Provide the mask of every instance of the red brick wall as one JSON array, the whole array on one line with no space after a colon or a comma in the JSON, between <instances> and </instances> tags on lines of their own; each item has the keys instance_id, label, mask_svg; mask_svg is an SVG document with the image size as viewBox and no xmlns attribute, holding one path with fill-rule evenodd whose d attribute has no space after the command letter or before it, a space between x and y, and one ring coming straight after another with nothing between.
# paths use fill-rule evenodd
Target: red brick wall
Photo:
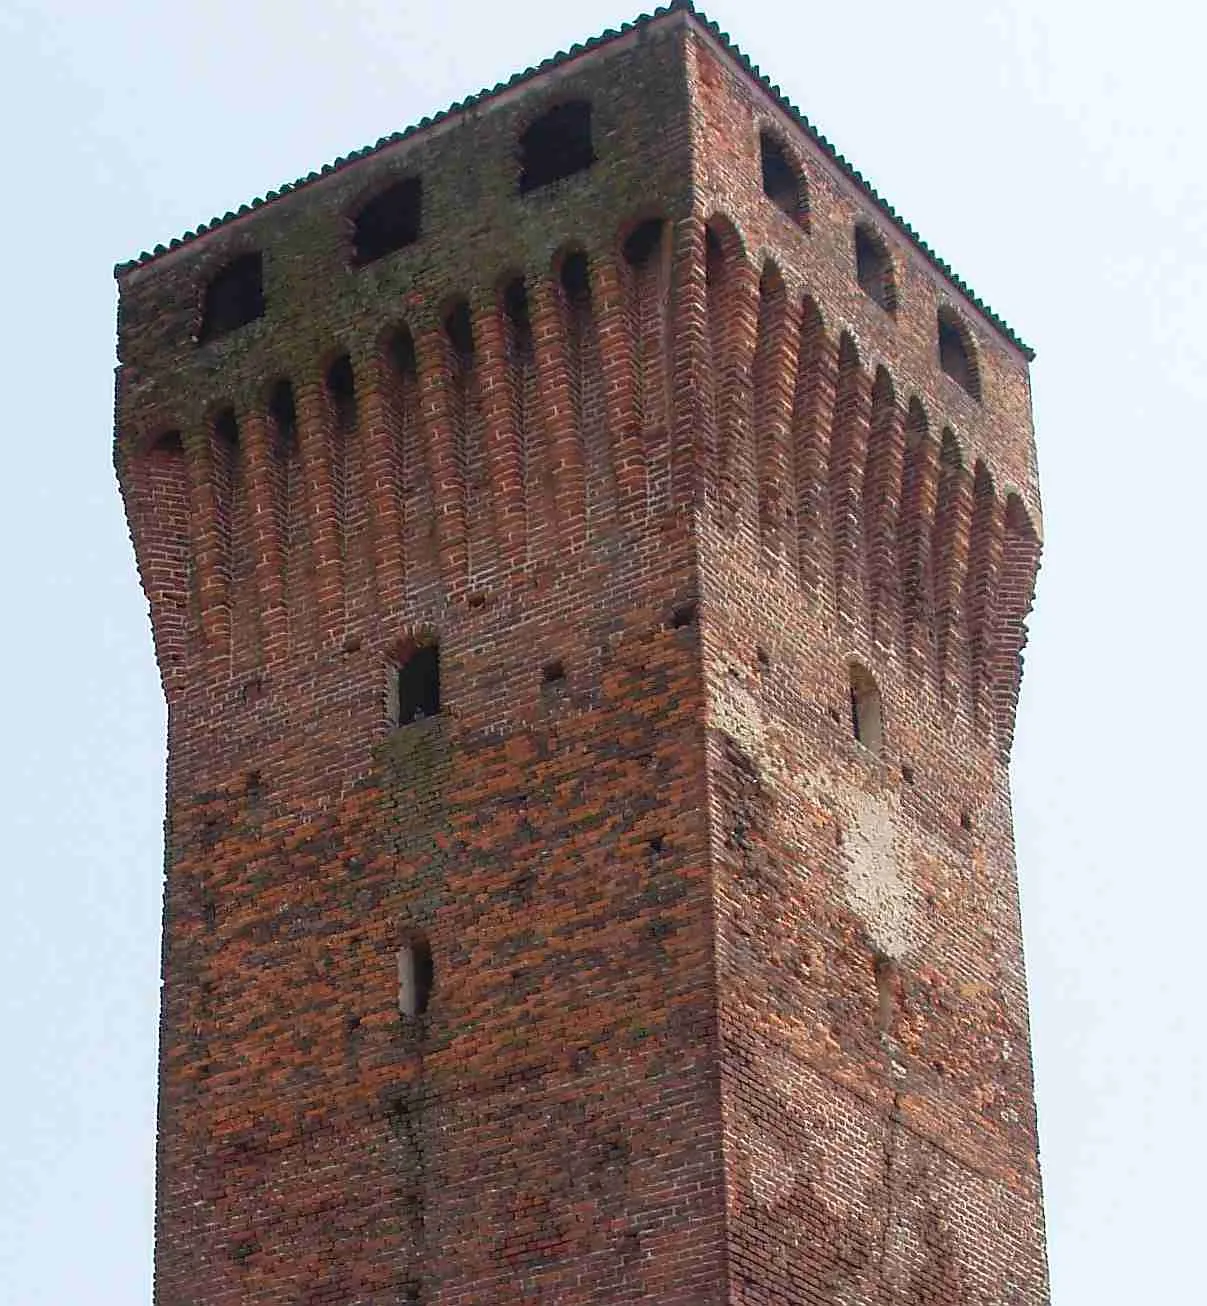
<instances>
[{"instance_id":1,"label":"red brick wall","mask_svg":"<svg viewBox=\"0 0 1207 1306\"><path fill-rule=\"evenodd\" d=\"M1025 363L964 305L983 381L978 403L938 368L936 309L952 295L881 221L894 257L899 309L889 315L857 286L852 231L869 207L820 155L803 147L761 97L708 42L691 46L700 211L715 233L708 339L718 491L697 518L705 672L732 1301L745 1303L1047 1301L1026 1005L1007 774L1021 629L1038 551L1022 505L1037 503ZM809 194L806 229L762 195L757 132L769 125L794 153ZM848 664L870 669L883 695L884 743L877 754L853 738Z\"/></svg>"},{"instance_id":2,"label":"red brick wall","mask_svg":"<svg viewBox=\"0 0 1207 1306\"><path fill-rule=\"evenodd\" d=\"M1025 363L893 230L899 310L891 319L855 285L850 223L871 206L796 129L774 122L809 189L807 229L772 206L759 186L758 124L777 112L690 18L675 14L122 275L117 461L170 709L156 1300L185 1303L1039 1301L1046 1292L1006 770L1023 622L1037 561L1035 485ZM535 112L571 94L591 99L597 161L588 172L520 198L514 141ZM380 184L421 172L425 220L420 242L365 267L350 267L348 213ZM234 253L263 249L267 314L223 339L195 345L201 287ZM388 722L388 674L413 639L440 638L441 714L399 729ZM939 371L934 314L954 302L971 330L983 384L979 404ZM854 655L879 678L887 728L880 758L851 740L846 666ZM398 1014L396 955L418 932L433 948L435 996L420 1019ZM473 350L455 349L443 324L466 300ZM563 269L585 253L589 291L567 292ZM640 223L657 217L661 237L624 245ZM527 326L506 287L524 277Z\"/></svg>"}]
</instances>

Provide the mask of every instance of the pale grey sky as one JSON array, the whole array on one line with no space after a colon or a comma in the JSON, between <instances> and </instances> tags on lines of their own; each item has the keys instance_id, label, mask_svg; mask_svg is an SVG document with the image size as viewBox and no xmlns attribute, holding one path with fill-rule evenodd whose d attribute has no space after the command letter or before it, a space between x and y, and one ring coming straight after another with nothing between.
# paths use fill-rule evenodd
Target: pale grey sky
<instances>
[{"instance_id":1,"label":"pale grey sky","mask_svg":"<svg viewBox=\"0 0 1207 1306\"><path fill-rule=\"evenodd\" d=\"M1016 813L1031 990L1054 1302L1061 1306L1203 1301L1198 1258L1207 1154L1199 935L1207 909L1200 816L1204 811L1201 576L1207 394L1204 18L1184 0L863 1L853 5L717 2L708 11L994 308L1039 350L1033 381L1048 536L1015 750ZM110 463L115 263L631 16L624 2L410 5L362 0L214 0L188 7L138 0L4 0L0 5L0 134L3 174L0 342L8 376L0 521L0 680L8 689L0 758L0 915L6 943L0 949L0 1302L17 1306L125 1306L150 1300L151 1235L164 719L146 620Z\"/></svg>"}]
</instances>

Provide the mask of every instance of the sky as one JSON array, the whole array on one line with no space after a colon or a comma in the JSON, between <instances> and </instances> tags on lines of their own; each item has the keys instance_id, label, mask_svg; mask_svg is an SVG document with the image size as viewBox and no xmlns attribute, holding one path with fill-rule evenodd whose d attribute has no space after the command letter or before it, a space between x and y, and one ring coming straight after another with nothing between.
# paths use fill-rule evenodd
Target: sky
<instances>
[{"instance_id":1,"label":"sky","mask_svg":"<svg viewBox=\"0 0 1207 1306\"><path fill-rule=\"evenodd\" d=\"M1203 746L1207 714L1195 677L1203 659L1203 489L1207 476L1207 172L1202 167L1207 89L1200 58L1207 22L1186 0L994 0L862 0L856 5L719 0L708 12L1038 354L1032 375L1047 535L1014 752L1014 791L1053 1294L1056 1306L1201 1300L1201 1175L1207 1171L1201 941L1207 909ZM0 286L0 356L8 358L0 528L0 682L10 689L0 728L0 1033L0 1304L123 1306L150 1300L165 708L112 467L113 265L635 14L613 0L421 6L363 0L215 0L183 6L128 0L0 0L0 247L10 259Z\"/></svg>"}]
</instances>

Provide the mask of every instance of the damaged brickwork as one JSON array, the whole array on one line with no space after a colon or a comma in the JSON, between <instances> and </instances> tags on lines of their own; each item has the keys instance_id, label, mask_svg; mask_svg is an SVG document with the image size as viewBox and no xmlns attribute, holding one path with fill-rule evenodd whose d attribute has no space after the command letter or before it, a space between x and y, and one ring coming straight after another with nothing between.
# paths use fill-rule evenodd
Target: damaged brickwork
<instances>
[{"instance_id":1,"label":"damaged brickwork","mask_svg":"<svg viewBox=\"0 0 1207 1306\"><path fill-rule=\"evenodd\" d=\"M1040 533L1026 348L927 252L691 6L678 4L120 271L116 460L169 708L155 1288L158 1306L468 1303L1042 1306L1048 1296L1007 769Z\"/></svg>"}]
</instances>

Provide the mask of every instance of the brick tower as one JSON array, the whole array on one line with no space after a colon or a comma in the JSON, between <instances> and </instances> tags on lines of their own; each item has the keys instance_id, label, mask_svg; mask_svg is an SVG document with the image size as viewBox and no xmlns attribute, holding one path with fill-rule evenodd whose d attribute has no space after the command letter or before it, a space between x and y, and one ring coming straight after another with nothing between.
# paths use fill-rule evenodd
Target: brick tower
<instances>
[{"instance_id":1,"label":"brick tower","mask_svg":"<svg viewBox=\"0 0 1207 1306\"><path fill-rule=\"evenodd\" d=\"M706 19L681 3L576 49L121 267L116 461L170 707L155 1277L158 1306L583 1303L1036 1306L1048 1299L1007 765L1040 532L1026 349Z\"/></svg>"}]
</instances>

